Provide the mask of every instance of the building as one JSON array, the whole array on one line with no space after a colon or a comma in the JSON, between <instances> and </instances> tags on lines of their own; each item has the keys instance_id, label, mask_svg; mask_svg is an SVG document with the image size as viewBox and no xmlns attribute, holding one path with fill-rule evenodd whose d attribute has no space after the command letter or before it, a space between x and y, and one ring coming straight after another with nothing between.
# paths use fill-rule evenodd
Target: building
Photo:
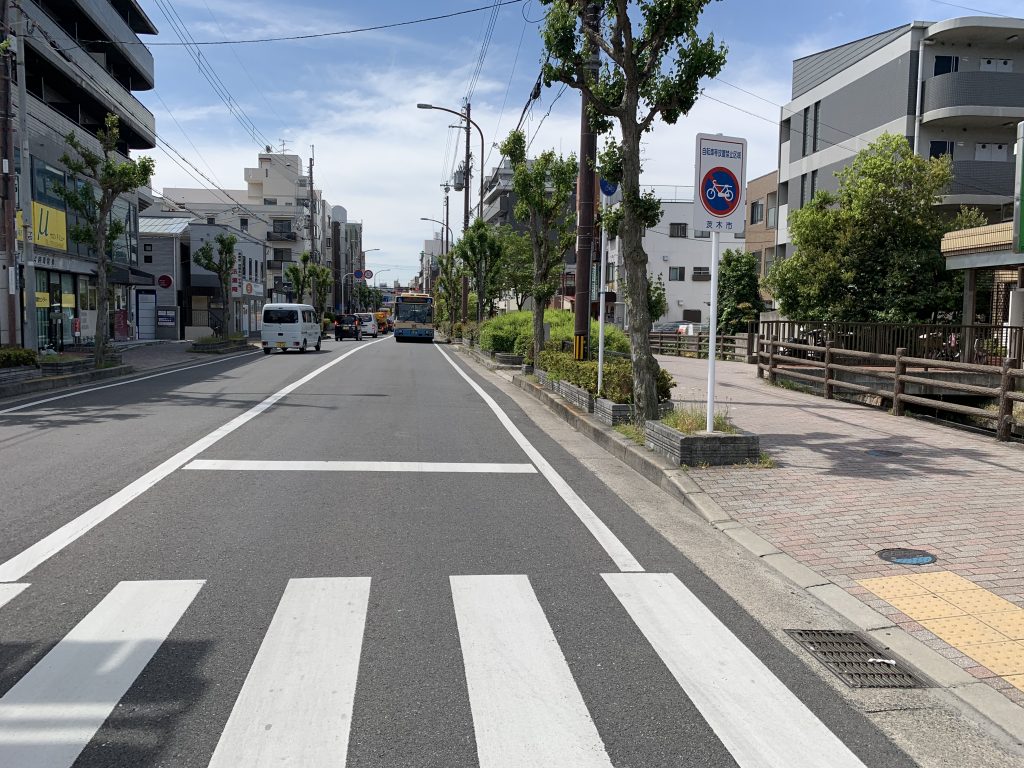
<instances>
[{"instance_id":1,"label":"building","mask_svg":"<svg viewBox=\"0 0 1024 768\"><path fill-rule=\"evenodd\" d=\"M989 17L961 17L934 23L917 21L796 60L793 65L792 100L782 108L779 148L779 223L776 259L790 255L792 246L786 225L788 214L807 204L818 190L837 190L836 172L846 166L860 149L886 132L905 136L920 156L928 157L951 156L955 180L940 204L955 211L962 203L980 207L994 224L1012 216L1014 169L1012 153L1016 123L1024 118L1024 20Z\"/></svg>"},{"instance_id":2,"label":"building","mask_svg":"<svg viewBox=\"0 0 1024 768\"><path fill-rule=\"evenodd\" d=\"M711 238L709 232L692 231L694 202L690 200L662 200L662 219L656 227L644 229L642 244L649 261L648 274L656 279L660 276L664 282L668 308L665 315L652 321L683 321L697 324L709 322L710 290ZM606 274L606 319L621 328L628 328L622 283L625 274L619 238L606 238L604 250L607 261ZM722 232L720 240L721 249L745 249L744 232Z\"/></svg>"},{"instance_id":3,"label":"building","mask_svg":"<svg viewBox=\"0 0 1024 768\"><path fill-rule=\"evenodd\" d=\"M138 270L138 212L151 202L148 189L118 198L112 214L125 223L125 234L112 251L110 317L96 318L96 262L88 246L73 242L68 234L78 221L53 190L70 181L59 159L66 149L64 136L73 132L88 149L101 151L96 135L109 112L120 118L121 141L117 155L124 162L132 151L155 147L155 119L133 94L154 87L153 56L140 38L158 31L136 0L93 0L87 3L52 0L25 0L16 6L30 23L23 37L29 157L25 162L17 149L24 138L16 134L21 114L14 116L15 137L7 156L13 157L23 199L17 204L33 217L33 263L25 264L19 249L6 242L0 279L0 342L34 347L89 341L100 321L107 324L113 339L126 339L134 336L138 317L137 289L151 289L152 279ZM15 270L20 291L10 289ZM12 99L16 112L22 108L16 96ZM13 205L5 213L13 219Z\"/></svg>"},{"instance_id":4,"label":"building","mask_svg":"<svg viewBox=\"0 0 1024 768\"><path fill-rule=\"evenodd\" d=\"M420 262L419 283L423 292L431 294L439 274L439 257L444 253L444 232L437 232L432 239L424 240L424 245L420 255Z\"/></svg>"},{"instance_id":5,"label":"building","mask_svg":"<svg viewBox=\"0 0 1024 768\"><path fill-rule=\"evenodd\" d=\"M761 277L767 275L775 259L778 213L778 171L773 171L748 182L745 193L746 219L744 240L746 250L753 253L758 259Z\"/></svg>"},{"instance_id":6,"label":"building","mask_svg":"<svg viewBox=\"0 0 1024 768\"><path fill-rule=\"evenodd\" d=\"M365 268L365 252L363 248L363 226L361 222L345 222L341 228L344 233L343 250L344 263L342 267L342 303L344 311L348 312L352 311L353 301L352 301L355 283L354 272Z\"/></svg>"}]
</instances>

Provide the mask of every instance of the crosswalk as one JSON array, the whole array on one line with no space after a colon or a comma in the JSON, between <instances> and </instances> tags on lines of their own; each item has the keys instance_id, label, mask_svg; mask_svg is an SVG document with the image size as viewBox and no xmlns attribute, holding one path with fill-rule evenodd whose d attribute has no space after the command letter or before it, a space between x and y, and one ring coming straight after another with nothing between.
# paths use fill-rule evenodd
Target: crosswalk
<instances>
[{"instance_id":1,"label":"crosswalk","mask_svg":"<svg viewBox=\"0 0 1024 768\"><path fill-rule=\"evenodd\" d=\"M373 586L369 577L296 578L288 581L213 751L209 767L346 766ZM480 768L555 766L562 768L612 768L614 764L530 579L524 575L452 575L449 582ZM857 768L864 765L674 574L616 573L603 575L605 586L740 768ZM120 582L81 621L0 698L0 766L15 768L70 768L183 617L205 584L198 580ZM0 593L0 607L27 587L17 584Z\"/></svg>"}]
</instances>

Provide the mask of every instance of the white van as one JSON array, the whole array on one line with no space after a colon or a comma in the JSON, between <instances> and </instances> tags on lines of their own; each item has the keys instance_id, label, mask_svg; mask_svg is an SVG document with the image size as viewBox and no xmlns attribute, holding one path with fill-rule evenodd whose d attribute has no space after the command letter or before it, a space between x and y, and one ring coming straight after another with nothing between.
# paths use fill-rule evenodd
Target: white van
<instances>
[{"instance_id":1,"label":"white van","mask_svg":"<svg viewBox=\"0 0 1024 768\"><path fill-rule=\"evenodd\" d=\"M315 309L309 304L271 303L263 307L261 340L263 352L268 355L275 349L283 351L290 349L297 349L301 352L306 352L307 348L312 347L319 351L321 347L321 325L318 321Z\"/></svg>"}]
</instances>

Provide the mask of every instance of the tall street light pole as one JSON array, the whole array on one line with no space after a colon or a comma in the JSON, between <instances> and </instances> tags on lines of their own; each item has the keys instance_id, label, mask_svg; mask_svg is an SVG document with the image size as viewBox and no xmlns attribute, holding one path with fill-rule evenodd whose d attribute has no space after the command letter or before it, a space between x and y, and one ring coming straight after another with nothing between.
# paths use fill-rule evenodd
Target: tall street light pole
<instances>
[{"instance_id":1,"label":"tall street light pole","mask_svg":"<svg viewBox=\"0 0 1024 768\"><path fill-rule=\"evenodd\" d=\"M442 253L447 254L450 247L451 229L447 224L437 219L425 217L420 217L420 220L425 221L433 222L438 224L445 228L442 232ZM428 278L429 276L430 270L428 266ZM447 213L447 205L446 207L446 215ZM445 232L447 229L447 235Z\"/></svg>"},{"instance_id":2,"label":"tall street light pole","mask_svg":"<svg viewBox=\"0 0 1024 768\"><path fill-rule=\"evenodd\" d=\"M343 295L343 303L346 307L345 312L350 314L352 310L351 306L354 302L355 284L354 270L353 272L348 272L343 279L342 291ZM351 275L353 277L352 288L347 305L344 299L344 292L345 286L344 279ZM365 254L374 251L380 251L380 248L370 248L372 249L360 250L360 261L362 262L362 266L365 270Z\"/></svg>"}]
</instances>

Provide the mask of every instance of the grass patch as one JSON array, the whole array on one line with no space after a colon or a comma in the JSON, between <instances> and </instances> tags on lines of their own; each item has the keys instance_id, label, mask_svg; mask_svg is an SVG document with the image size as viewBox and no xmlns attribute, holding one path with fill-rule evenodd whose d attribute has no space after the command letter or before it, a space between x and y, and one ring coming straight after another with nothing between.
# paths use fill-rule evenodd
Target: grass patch
<instances>
[{"instance_id":1,"label":"grass patch","mask_svg":"<svg viewBox=\"0 0 1024 768\"><path fill-rule=\"evenodd\" d=\"M614 430L628 438L635 443L642 446L646 443L644 431L635 425L630 423L615 425Z\"/></svg>"},{"instance_id":2,"label":"grass patch","mask_svg":"<svg viewBox=\"0 0 1024 768\"><path fill-rule=\"evenodd\" d=\"M807 394L818 395L818 391L811 387L779 376L776 380L773 385L788 390Z\"/></svg>"},{"instance_id":3,"label":"grass patch","mask_svg":"<svg viewBox=\"0 0 1024 768\"><path fill-rule=\"evenodd\" d=\"M662 423L688 436L706 430L707 414L706 408L698 405L689 405L683 408L678 408L670 412L661 419ZM731 422L727 414L719 411L714 414L714 431L730 434L735 434L739 431Z\"/></svg>"},{"instance_id":4,"label":"grass patch","mask_svg":"<svg viewBox=\"0 0 1024 768\"><path fill-rule=\"evenodd\" d=\"M756 461L747 460L742 464L736 466L741 466L754 468L773 469L777 467L777 464L773 458L767 453L762 451Z\"/></svg>"},{"instance_id":5,"label":"grass patch","mask_svg":"<svg viewBox=\"0 0 1024 768\"><path fill-rule=\"evenodd\" d=\"M540 381L538 377L534 374L527 374L525 377L527 381L540 386Z\"/></svg>"}]
</instances>

